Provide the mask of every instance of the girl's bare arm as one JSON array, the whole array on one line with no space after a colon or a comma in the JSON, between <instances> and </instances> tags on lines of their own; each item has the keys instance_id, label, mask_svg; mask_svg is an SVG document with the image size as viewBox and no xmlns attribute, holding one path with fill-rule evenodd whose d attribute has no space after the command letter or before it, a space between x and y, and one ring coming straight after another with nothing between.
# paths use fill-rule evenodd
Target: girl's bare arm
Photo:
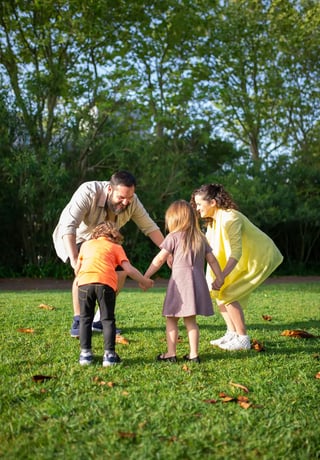
<instances>
[{"instance_id":1,"label":"girl's bare arm","mask_svg":"<svg viewBox=\"0 0 320 460\"><path fill-rule=\"evenodd\" d=\"M212 289L218 290L220 289L224 282L224 275L221 269L220 265L215 257L212 252L211 253L207 253L206 258L206 259L212 270L216 278L212 285Z\"/></svg>"},{"instance_id":2,"label":"girl's bare arm","mask_svg":"<svg viewBox=\"0 0 320 460\"><path fill-rule=\"evenodd\" d=\"M167 260L170 254L169 252L164 249L161 249L159 253L155 256L147 270L146 269L145 275L148 279L149 278L158 271L161 267Z\"/></svg>"}]
</instances>

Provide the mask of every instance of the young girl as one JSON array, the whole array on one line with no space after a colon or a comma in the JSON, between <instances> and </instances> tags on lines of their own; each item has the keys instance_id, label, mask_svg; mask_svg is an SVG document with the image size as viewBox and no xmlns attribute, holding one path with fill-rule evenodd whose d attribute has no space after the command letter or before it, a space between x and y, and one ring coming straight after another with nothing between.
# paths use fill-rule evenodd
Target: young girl
<instances>
[{"instance_id":1,"label":"young girl","mask_svg":"<svg viewBox=\"0 0 320 460\"><path fill-rule=\"evenodd\" d=\"M114 223L107 221L94 228L91 239L82 244L75 269L78 282L78 291L80 306L80 342L81 350L79 362L82 366L92 364L93 357L91 349L92 331L92 323L96 301L99 305L104 338L104 351L103 366L109 366L120 362L120 358L115 351L115 343L116 329L114 312L115 308L116 294L118 287L118 279L115 268L120 265L128 276L139 282L140 286L145 290L153 286L153 281L145 277L134 267L130 263L121 245L123 237Z\"/></svg>"},{"instance_id":2,"label":"young girl","mask_svg":"<svg viewBox=\"0 0 320 460\"><path fill-rule=\"evenodd\" d=\"M225 281L222 288L219 292L212 292L212 296L215 298L227 327L226 333L221 337L210 342L213 345L229 351L245 350L250 349L251 345L246 329L243 310L247 303L250 293L260 285L281 263L283 258L280 252L271 239L251 222L247 217L237 210L237 206L230 195L221 184L207 184L194 191L191 200L200 217L206 219L211 219L211 223L208 225L206 235L209 242L214 247L214 253L222 268ZM207 278L209 287L212 281L211 267L207 267Z\"/></svg>"},{"instance_id":3,"label":"young girl","mask_svg":"<svg viewBox=\"0 0 320 460\"><path fill-rule=\"evenodd\" d=\"M157 356L157 360L164 361L176 362L176 349L178 337L178 324L179 318L183 318L188 335L190 349L189 354L184 356L186 361L200 362L198 350L199 342L199 331L195 315L213 316L213 307L205 277L204 268L204 262L207 261L216 277L212 284L212 289L220 289L223 283L223 276L219 265L199 227L196 215L191 205L182 199L172 203L168 209L165 216L166 229L170 232L160 246L161 250L153 260L146 272L144 277L149 278L158 271L171 254L172 258L172 273L169 281L163 308L163 316L166 316L166 326L167 352Z\"/></svg>"}]
</instances>

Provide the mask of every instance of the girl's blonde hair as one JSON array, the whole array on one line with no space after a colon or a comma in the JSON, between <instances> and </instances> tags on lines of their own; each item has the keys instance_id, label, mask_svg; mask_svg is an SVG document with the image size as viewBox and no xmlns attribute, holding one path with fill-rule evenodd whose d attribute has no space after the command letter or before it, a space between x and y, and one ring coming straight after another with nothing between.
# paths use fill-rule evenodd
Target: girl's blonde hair
<instances>
[{"instance_id":1,"label":"girl's blonde hair","mask_svg":"<svg viewBox=\"0 0 320 460\"><path fill-rule=\"evenodd\" d=\"M196 214L191 204L184 200L177 200L170 205L165 214L165 221L166 229L170 232L178 232L180 231L184 233L183 238L183 251L184 253L191 250L195 253L198 253L204 243L205 237L200 228L199 225Z\"/></svg>"},{"instance_id":2,"label":"girl's blonde hair","mask_svg":"<svg viewBox=\"0 0 320 460\"><path fill-rule=\"evenodd\" d=\"M91 236L92 239L96 239L100 237L104 237L111 241L112 242L118 244L122 244L124 238L123 237L118 228L113 222L107 221L97 225L93 230Z\"/></svg>"}]
</instances>

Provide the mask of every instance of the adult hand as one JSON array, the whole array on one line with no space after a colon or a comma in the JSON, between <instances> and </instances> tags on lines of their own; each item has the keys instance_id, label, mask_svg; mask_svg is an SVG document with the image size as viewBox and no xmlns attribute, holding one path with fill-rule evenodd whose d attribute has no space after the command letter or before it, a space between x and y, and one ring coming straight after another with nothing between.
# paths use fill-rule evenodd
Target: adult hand
<instances>
[{"instance_id":1,"label":"adult hand","mask_svg":"<svg viewBox=\"0 0 320 460\"><path fill-rule=\"evenodd\" d=\"M224 282L224 280L219 280L216 278L212 284L212 289L215 290L220 290L220 289L222 286Z\"/></svg>"}]
</instances>

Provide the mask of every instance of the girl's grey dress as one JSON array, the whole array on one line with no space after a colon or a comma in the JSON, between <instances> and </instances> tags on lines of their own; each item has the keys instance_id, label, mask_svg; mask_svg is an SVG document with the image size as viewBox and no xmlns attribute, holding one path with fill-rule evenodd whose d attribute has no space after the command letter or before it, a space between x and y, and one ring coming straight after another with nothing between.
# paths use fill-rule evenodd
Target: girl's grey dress
<instances>
[{"instance_id":1,"label":"girl's grey dress","mask_svg":"<svg viewBox=\"0 0 320 460\"><path fill-rule=\"evenodd\" d=\"M202 249L195 257L193 251L189 250L185 255L183 252L182 232L175 232L167 235L160 247L173 255L172 273L169 281L163 307L163 316L186 317L196 315L210 316L214 314L212 302L204 272L205 260L206 254L213 251L205 240Z\"/></svg>"}]
</instances>

